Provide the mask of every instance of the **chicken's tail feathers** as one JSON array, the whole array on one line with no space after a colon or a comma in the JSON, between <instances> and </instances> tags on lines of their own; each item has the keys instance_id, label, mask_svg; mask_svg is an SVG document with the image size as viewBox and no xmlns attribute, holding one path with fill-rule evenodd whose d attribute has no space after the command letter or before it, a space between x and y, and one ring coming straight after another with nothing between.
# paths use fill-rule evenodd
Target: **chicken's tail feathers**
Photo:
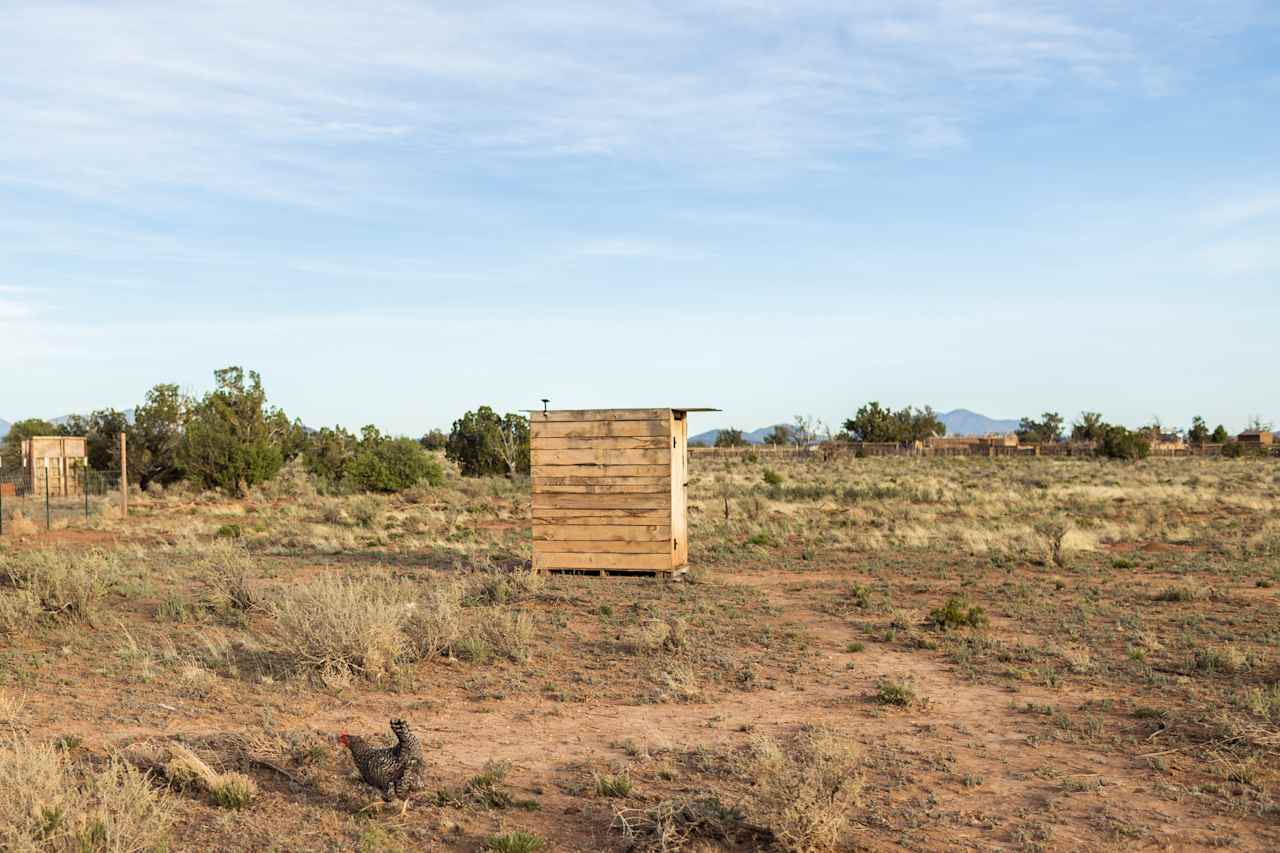
<instances>
[{"instance_id":1,"label":"chicken's tail feathers","mask_svg":"<svg viewBox=\"0 0 1280 853\"><path fill-rule=\"evenodd\" d=\"M390 728L395 735L398 741L402 743L413 738L412 733L407 723L402 719L397 719L390 720Z\"/></svg>"}]
</instances>

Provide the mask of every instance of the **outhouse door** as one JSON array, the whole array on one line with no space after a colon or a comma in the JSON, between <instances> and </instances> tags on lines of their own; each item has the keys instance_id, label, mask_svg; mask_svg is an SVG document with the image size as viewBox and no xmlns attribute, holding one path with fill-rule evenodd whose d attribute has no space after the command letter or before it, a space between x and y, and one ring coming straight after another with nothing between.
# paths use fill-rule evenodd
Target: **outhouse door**
<instances>
[{"instance_id":1,"label":"outhouse door","mask_svg":"<svg viewBox=\"0 0 1280 853\"><path fill-rule=\"evenodd\" d=\"M671 414L671 434L672 446L671 461L672 471L671 480L672 514L671 528L672 534L672 567L678 568L688 564L688 529L687 506L688 484L688 420L686 411L673 410Z\"/></svg>"}]
</instances>

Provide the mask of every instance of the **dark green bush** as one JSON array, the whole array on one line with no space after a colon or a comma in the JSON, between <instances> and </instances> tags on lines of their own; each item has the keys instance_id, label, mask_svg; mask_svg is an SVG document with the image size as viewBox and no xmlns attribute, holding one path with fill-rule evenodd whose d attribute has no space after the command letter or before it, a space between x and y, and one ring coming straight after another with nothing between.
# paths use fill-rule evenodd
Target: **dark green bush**
<instances>
[{"instance_id":1,"label":"dark green bush","mask_svg":"<svg viewBox=\"0 0 1280 853\"><path fill-rule=\"evenodd\" d=\"M433 429L424 435L418 442L426 449L433 451L440 451L446 449L448 438L440 429Z\"/></svg>"},{"instance_id":2,"label":"dark green bush","mask_svg":"<svg viewBox=\"0 0 1280 853\"><path fill-rule=\"evenodd\" d=\"M320 429L308 438L304 454L307 469L314 475L323 489L346 491L400 492L424 481L436 487L443 482L443 470L436 458L425 450L419 441L383 435L375 426L363 427L359 440L342 428Z\"/></svg>"},{"instance_id":3,"label":"dark green bush","mask_svg":"<svg viewBox=\"0 0 1280 853\"><path fill-rule=\"evenodd\" d=\"M474 476L527 474L530 470L531 453L528 420L521 415L510 413L501 417L489 406L480 406L477 410L468 412L454 422L446 444L446 457L460 465L463 476Z\"/></svg>"},{"instance_id":4,"label":"dark green bush","mask_svg":"<svg viewBox=\"0 0 1280 853\"><path fill-rule=\"evenodd\" d=\"M936 608L930 613L930 621L934 627L944 630L966 626L973 627L982 627L988 623L988 618L983 608L979 606L971 606L960 597L951 597L942 607Z\"/></svg>"},{"instance_id":5,"label":"dark green bush","mask_svg":"<svg viewBox=\"0 0 1280 853\"><path fill-rule=\"evenodd\" d=\"M415 439L383 437L375 427L367 426L351 460L346 467L345 480L352 488L365 491L396 492L405 490L425 480L435 487L443 483L443 468Z\"/></svg>"},{"instance_id":6,"label":"dark green bush","mask_svg":"<svg viewBox=\"0 0 1280 853\"><path fill-rule=\"evenodd\" d=\"M309 435L303 453L303 459L308 471L313 474L323 490L328 491L342 487L348 465L354 457L359 441L355 436L341 427L329 428L325 427Z\"/></svg>"},{"instance_id":7,"label":"dark green bush","mask_svg":"<svg viewBox=\"0 0 1280 853\"><path fill-rule=\"evenodd\" d=\"M1146 434L1130 431L1125 426L1107 426L1100 448L1101 454L1108 458L1134 461L1144 459L1149 455L1151 447L1150 439Z\"/></svg>"},{"instance_id":8,"label":"dark green bush","mask_svg":"<svg viewBox=\"0 0 1280 853\"><path fill-rule=\"evenodd\" d=\"M746 447L749 443L746 438L743 430L731 427L719 430L714 442L714 446L720 448L729 448Z\"/></svg>"}]
</instances>

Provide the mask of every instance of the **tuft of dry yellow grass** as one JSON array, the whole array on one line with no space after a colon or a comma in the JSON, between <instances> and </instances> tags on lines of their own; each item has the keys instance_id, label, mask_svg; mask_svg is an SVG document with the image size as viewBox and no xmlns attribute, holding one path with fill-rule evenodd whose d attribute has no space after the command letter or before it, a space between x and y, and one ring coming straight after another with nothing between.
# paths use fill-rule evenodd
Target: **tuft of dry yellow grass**
<instances>
[{"instance_id":1,"label":"tuft of dry yellow grass","mask_svg":"<svg viewBox=\"0 0 1280 853\"><path fill-rule=\"evenodd\" d=\"M0 744L0 849L18 851L142 851L165 850L173 816L173 805L169 797L153 785L147 775L117 756L98 767L73 760L67 752L55 746L14 738Z\"/></svg>"},{"instance_id":2,"label":"tuft of dry yellow grass","mask_svg":"<svg viewBox=\"0 0 1280 853\"><path fill-rule=\"evenodd\" d=\"M225 808L237 809L247 807L256 796L258 791L256 783L249 777L237 772L218 772L186 746L179 744L168 744L169 757L164 766L166 778L180 787L195 787L207 793L216 804Z\"/></svg>"},{"instance_id":3,"label":"tuft of dry yellow grass","mask_svg":"<svg viewBox=\"0 0 1280 853\"><path fill-rule=\"evenodd\" d=\"M403 629L409 613L407 602L397 597L395 588L382 581L323 576L303 585L285 590L270 604L275 636L283 650L297 659L302 666L318 674L327 683L339 686L357 674L375 680L391 674L407 645Z\"/></svg>"},{"instance_id":4,"label":"tuft of dry yellow grass","mask_svg":"<svg viewBox=\"0 0 1280 853\"><path fill-rule=\"evenodd\" d=\"M850 739L827 727L805 726L789 738L756 737L740 761L737 772L754 782L753 794L743 806L755 823L769 829L780 848L791 853L824 853L837 849L845 835L851 810L859 801L864 783L860 748Z\"/></svg>"}]
</instances>

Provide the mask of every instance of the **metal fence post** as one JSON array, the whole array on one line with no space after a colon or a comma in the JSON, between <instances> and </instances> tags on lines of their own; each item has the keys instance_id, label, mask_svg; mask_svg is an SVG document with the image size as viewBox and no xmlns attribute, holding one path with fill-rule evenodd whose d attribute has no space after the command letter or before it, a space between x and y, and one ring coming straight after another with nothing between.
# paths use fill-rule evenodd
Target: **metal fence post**
<instances>
[{"instance_id":1,"label":"metal fence post","mask_svg":"<svg viewBox=\"0 0 1280 853\"><path fill-rule=\"evenodd\" d=\"M48 468L46 463L44 481L45 489L46 531L51 531L51 516L49 492L49 483Z\"/></svg>"},{"instance_id":2,"label":"metal fence post","mask_svg":"<svg viewBox=\"0 0 1280 853\"><path fill-rule=\"evenodd\" d=\"M85 521L88 522L90 515L89 486L89 470L86 465L81 467L82 490L84 497Z\"/></svg>"}]
</instances>

